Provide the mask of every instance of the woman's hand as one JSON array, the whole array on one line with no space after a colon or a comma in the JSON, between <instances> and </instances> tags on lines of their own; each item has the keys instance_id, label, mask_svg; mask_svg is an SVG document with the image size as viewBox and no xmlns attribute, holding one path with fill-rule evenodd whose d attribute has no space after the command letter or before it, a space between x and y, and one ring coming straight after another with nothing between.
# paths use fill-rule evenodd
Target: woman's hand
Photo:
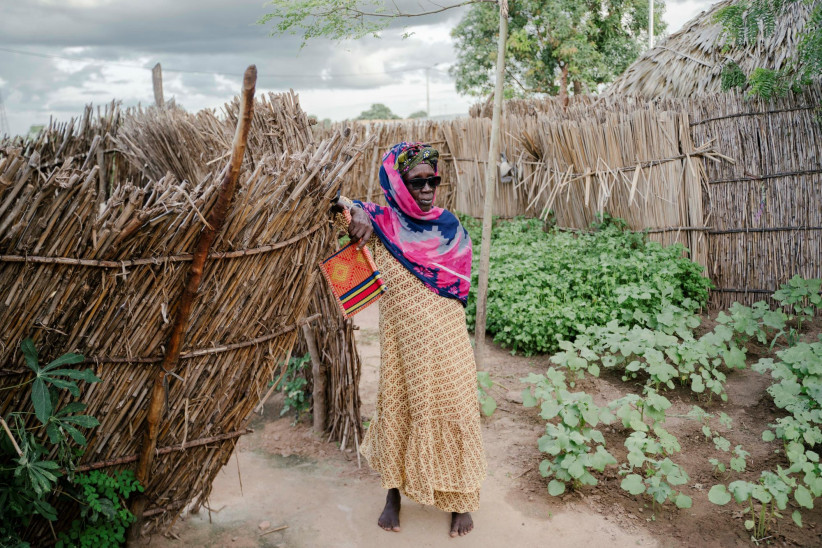
<instances>
[{"instance_id":1,"label":"woman's hand","mask_svg":"<svg viewBox=\"0 0 822 548\"><path fill-rule=\"evenodd\" d=\"M348 233L351 241L356 243L356 248L359 249L366 245L373 232L372 224L369 217L361 207L353 207L350 209L351 219L348 229Z\"/></svg>"}]
</instances>

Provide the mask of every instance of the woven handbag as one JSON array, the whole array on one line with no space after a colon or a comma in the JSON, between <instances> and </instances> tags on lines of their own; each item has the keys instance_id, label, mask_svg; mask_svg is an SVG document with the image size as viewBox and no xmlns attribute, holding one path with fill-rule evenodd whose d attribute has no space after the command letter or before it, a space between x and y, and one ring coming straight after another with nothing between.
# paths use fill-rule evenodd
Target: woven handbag
<instances>
[{"instance_id":1,"label":"woven handbag","mask_svg":"<svg viewBox=\"0 0 822 548\"><path fill-rule=\"evenodd\" d=\"M385 287L368 248L356 249L355 244L350 243L326 259L319 263L320 268L338 302L339 307L344 317L349 318L377 301L384 292Z\"/></svg>"}]
</instances>

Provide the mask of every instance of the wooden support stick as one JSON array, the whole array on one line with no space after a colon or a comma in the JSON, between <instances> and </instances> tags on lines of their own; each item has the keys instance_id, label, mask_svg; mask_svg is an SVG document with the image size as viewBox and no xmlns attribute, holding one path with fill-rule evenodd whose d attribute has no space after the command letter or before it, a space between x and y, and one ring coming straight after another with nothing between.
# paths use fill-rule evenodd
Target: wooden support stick
<instances>
[{"instance_id":1,"label":"wooden support stick","mask_svg":"<svg viewBox=\"0 0 822 548\"><path fill-rule=\"evenodd\" d=\"M321 433L325 432L327 420L326 381L326 370L322 366L321 358L317 346L312 327L307 324L303 324L302 328L304 337L308 348L312 364L313 392L313 427L316 433Z\"/></svg>"},{"instance_id":2,"label":"wooden support stick","mask_svg":"<svg viewBox=\"0 0 822 548\"><path fill-rule=\"evenodd\" d=\"M506 0L499 0L499 27L496 78L492 119L492 125L487 162L485 172L485 190L482 229L482 234L477 295L475 334L475 355L477 366L481 368L486 366L486 346L485 342L487 307L487 297L489 281L491 234L495 195L495 191L497 184L497 163L499 159L500 139L500 122L502 111L503 80L505 65L505 52L508 30L508 5Z\"/></svg>"},{"instance_id":3,"label":"wooden support stick","mask_svg":"<svg viewBox=\"0 0 822 548\"><path fill-rule=\"evenodd\" d=\"M161 64L158 62L152 69L152 79L155 102L155 106L162 108L164 105L162 74Z\"/></svg>"},{"instance_id":4,"label":"wooden support stick","mask_svg":"<svg viewBox=\"0 0 822 548\"><path fill-rule=\"evenodd\" d=\"M184 288L178 298L175 317L170 334L164 359L155 374L149 406L143 429L143 439L136 470L136 478L147 490L163 413L166 377L177 365L184 336L194 301L199 289L205 263L210 248L222 228L234 196L241 169L252 119L257 72L256 67L252 65L245 70L238 114L238 122L232 146L232 155L219 189L216 202L209 212L207 220L198 237ZM135 544L139 537L148 498L145 493L135 498L131 511L137 518L130 528L129 541Z\"/></svg>"}]
</instances>

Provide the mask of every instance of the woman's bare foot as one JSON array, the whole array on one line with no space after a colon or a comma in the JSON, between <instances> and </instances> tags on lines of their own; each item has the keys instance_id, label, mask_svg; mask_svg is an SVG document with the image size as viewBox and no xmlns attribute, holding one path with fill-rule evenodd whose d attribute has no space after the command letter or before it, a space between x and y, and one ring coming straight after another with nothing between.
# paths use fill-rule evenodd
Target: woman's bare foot
<instances>
[{"instance_id":1,"label":"woman's bare foot","mask_svg":"<svg viewBox=\"0 0 822 548\"><path fill-rule=\"evenodd\" d=\"M450 535L452 537L463 536L469 533L473 528L473 521L469 512L463 513L452 512L452 517Z\"/></svg>"},{"instance_id":2,"label":"woman's bare foot","mask_svg":"<svg viewBox=\"0 0 822 548\"><path fill-rule=\"evenodd\" d=\"M378 526L387 531L400 532L400 526L399 515L401 504L401 497L398 488L393 488L388 491L386 499L386 504L383 511L378 520Z\"/></svg>"}]
</instances>

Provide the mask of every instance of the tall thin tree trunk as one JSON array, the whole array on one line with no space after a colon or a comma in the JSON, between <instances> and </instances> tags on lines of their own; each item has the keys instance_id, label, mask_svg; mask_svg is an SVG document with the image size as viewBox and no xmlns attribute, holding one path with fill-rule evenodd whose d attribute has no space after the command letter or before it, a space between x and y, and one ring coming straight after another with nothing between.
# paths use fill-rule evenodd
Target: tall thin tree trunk
<instances>
[{"instance_id":1,"label":"tall thin tree trunk","mask_svg":"<svg viewBox=\"0 0 822 548\"><path fill-rule=\"evenodd\" d=\"M503 85L505 65L505 53L508 31L508 0L499 0L499 34L494 102L488 160L485 173L485 189L479 274L479 281L477 295L477 306L475 330L475 356L478 366L482 368L485 364L487 351L485 343L485 339L487 308L487 297L489 277L490 249L493 209L497 179L497 164L499 160L500 136L500 124L503 96Z\"/></svg>"}]
</instances>

